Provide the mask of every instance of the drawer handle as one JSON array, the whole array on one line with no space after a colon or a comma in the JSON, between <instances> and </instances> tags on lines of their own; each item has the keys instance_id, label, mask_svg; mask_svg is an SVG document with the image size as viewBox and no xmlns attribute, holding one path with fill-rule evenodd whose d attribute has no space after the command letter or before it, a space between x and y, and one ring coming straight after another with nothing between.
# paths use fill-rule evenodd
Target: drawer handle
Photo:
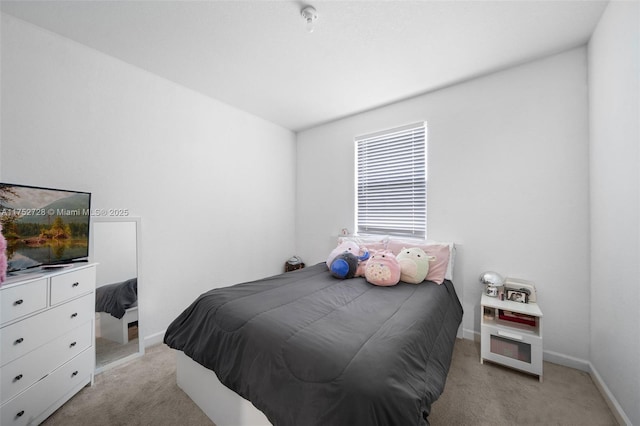
<instances>
[{"instance_id":1,"label":"drawer handle","mask_svg":"<svg viewBox=\"0 0 640 426\"><path fill-rule=\"evenodd\" d=\"M16 418L18 418L24 415L25 411L24 413L24 410L19 411L16 415Z\"/></svg>"},{"instance_id":2,"label":"drawer handle","mask_svg":"<svg viewBox=\"0 0 640 426\"><path fill-rule=\"evenodd\" d=\"M78 314L77 313L73 313L72 315L71 313L71 318L73 318L77 317Z\"/></svg>"},{"instance_id":3,"label":"drawer handle","mask_svg":"<svg viewBox=\"0 0 640 426\"><path fill-rule=\"evenodd\" d=\"M73 341L75 342L73 342L70 344L70 348L74 348L72 347L76 346L77 342Z\"/></svg>"},{"instance_id":4,"label":"drawer handle","mask_svg":"<svg viewBox=\"0 0 640 426\"><path fill-rule=\"evenodd\" d=\"M19 338L14 341L14 345L17 345L23 342L24 340L23 338Z\"/></svg>"},{"instance_id":5,"label":"drawer handle","mask_svg":"<svg viewBox=\"0 0 640 426\"><path fill-rule=\"evenodd\" d=\"M71 377L75 377L78 373L77 369L76 371L74 371L71 375Z\"/></svg>"},{"instance_id":6,"label":"drawer handle","mask_svg":"<svg viewBox=\"0 0 640 426\"><path fill-rule=\"evenodd\" d=\"M74 282L72 285L72 287L76 287L79 286L79 282Z\"/></svg>"},{"instance_id":7,"label":"drawer handle","mask_svg":"<svg viewBox=\"0 0 640 426\"><path fill-rule=\"evenodd\" d=\"M18 299L20 300L16 300L14 303L14 305L21 305L23 303L23 299Z\"/></svg>"},{"instance_id":8,"label":"drawer handle","mask_svg":"<svg viewBox=\"0 0 640 426\"><path fill-rule=\"evenodd\" d=\"M22 379L23 377L23 375L21 374L17 375L13 380L15 382L16 382Z\"/></svg>"},{"instance_id":9,"label":"drawer handle","mask_svg":"<svg viewBox=\"0 0 640 426\"><path fill-rule=\"evenodd\" d=\"M520 335L515 334L499 330L497 334L500 336L505 337L510 339L522 341L523 339L524 338Z\"/></svg>"}]
</instances>

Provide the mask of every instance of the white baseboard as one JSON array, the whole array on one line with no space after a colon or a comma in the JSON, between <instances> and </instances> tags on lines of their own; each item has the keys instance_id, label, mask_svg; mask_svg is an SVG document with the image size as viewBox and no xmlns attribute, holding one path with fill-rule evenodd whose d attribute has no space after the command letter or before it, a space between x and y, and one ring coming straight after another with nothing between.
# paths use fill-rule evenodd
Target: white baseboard
<instances>
[{"instance_id":1,"label":"white baseboard","mask_svg":"<svg viewBox=\"0 0 640 426\"><path fill-rule=\"evenodd\" d=\"M143 341L144 343L144 347L147 348L158 344L162 344L164 340L164 337L166 330L161 331L144 337Z\"/></svg>"},{"instance_id":2,"label":"white baseboard","mask_svg":"<svg viewBox=\"0 0 640 426\"><path fill-rule=\"evenodd\" d=\"M471 340L476 342L480 342L480 339L481 333L477 332L473 330L466 329L462 329L462 337L467 340Z\"/></svg>"},{"instance_id":3,"label":"white baseboard","mask_svg":"<svg viewBox=\"0 0 640 426\"><path fill-rule=\"evenodd\" d=\"M611 410L617 422L621 425L632 426L632 423L598 372L590 361L577 358L551 351L543 351L543 359L549 362L580 370L589 373L600 393Z\"/></svg>"},{"instance_id":4,"label":"white baseboard","mask_svg":"<svg viewBox=\"0 0 640 426\"><path fill-rule=\"evenodd\" d=\"M549 362L560 365L580 370L589 373L591 370L589 361L559 353L551 351L543 351L543 360Z\"/></svg>"},{"instance_id":5,"label":"white baseboard","mask_svg":"<svg viewBox=\"0 0 640 426\"><path fill-rule=\"evenodd\" d=\"M620 425L632 426L632 423L607 386L598 372L593 365L589 361L589 372L598 389Z\"/></svg>"}]
</instances>

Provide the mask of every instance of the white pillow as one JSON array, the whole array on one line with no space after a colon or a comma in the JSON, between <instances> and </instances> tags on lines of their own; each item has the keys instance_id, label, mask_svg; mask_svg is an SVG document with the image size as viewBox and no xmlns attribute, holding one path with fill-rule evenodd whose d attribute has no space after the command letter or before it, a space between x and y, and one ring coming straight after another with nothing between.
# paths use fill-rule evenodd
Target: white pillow
<instances>
[{"instance_id":1,"label":"white pillow","mask_svg":"<svg viewBox=\"0 0 640 426\"><path fill-rule=\"evenodd\" d=\"M366 246L370 244L383 244L385 248L389 240L389 235L339 235L338 238L338 245L344 242L349 241L354 242L360 246Z\"/></svg>"}]
</instances>

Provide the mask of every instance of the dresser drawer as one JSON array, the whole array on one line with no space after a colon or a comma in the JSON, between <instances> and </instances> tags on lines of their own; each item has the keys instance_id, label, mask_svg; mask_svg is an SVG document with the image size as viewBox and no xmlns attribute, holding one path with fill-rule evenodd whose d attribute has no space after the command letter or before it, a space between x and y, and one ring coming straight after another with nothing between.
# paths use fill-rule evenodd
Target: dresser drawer
<instances>
[{"instance_id":1,"label":"dresser drawer","mask_svg":"<svg viewBox=\"0 0 640 426\"><path fill-rule=\"evenodd\" d=\"M34 316L0 329L0 342L2 349L0 353L0 367L51 341L73 329L91 320L95 315L94 311L95 305L94 294L90 293L78 299L63 304Z\"/></svg>"},{"instance_id":2,"label":"dresser drawer","mask_svg":"<svg viewBox=\"0 0 640 426\"><path fill-rule=\"evenodd\" d=\"M95 287L95 268L86 268L58 275L51 277L51 305L55 305L78 296L91 292Z\"/></svg>"},{"instance_id":3,"label":"dresser drawer","mask_svg":"<svg viewBox=\"0 0 640 426\"><path fill-rule=\"evenodd\" d=\"M24 392L3 405L0 410L0 423L4 426L19 426L35 424L43 420L42 415L49 408L56 403L75 388L90 383L93 371L93 354L91 349L83 352L75 358L32 386Z\"/></svg>"},{"instance_id":4,"label":"dresser drawer","mask_svg":"<svg viewBox=\"0 0 640 426\"><path fill-rule=\"evenodd\" d=\"M52 341L0 368L0 401L3 403L15 396L47 375L91 346L93 338L93 322L89 321L83 325Z\"/></svg>"},{"instance_id":5,"label":"dresser drawer","mask_svg":"<svg viewBox=\"0 0 640 426\"><path fill-rule=\"evenodd\" d=\"M0 323L4 324L8 322L43 309L47 306L47 279L41 279L39 280L30 282L26 284L3 289L0 293Z\"/></svg>"}]
</instances>

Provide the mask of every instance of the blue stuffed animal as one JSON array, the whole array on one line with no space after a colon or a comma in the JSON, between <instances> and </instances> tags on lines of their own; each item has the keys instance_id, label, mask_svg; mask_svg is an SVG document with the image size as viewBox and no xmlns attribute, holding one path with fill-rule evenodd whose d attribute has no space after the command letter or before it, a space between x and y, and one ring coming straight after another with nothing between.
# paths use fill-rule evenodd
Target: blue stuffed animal
<instances>
[{"instance_id":1,"label":"blue stuffed animal","mask_svg":"<svg viewBox=\"0 0 640 426\"><path fill-rule=\"evenodd\" d=\"M355 276L360 262L368 259L369 255L368 251L359 257L348 251L345 251L334 258L329 268L332 275L337 278L342 279L349 279Z\"/></svg>"}]
</instances>

